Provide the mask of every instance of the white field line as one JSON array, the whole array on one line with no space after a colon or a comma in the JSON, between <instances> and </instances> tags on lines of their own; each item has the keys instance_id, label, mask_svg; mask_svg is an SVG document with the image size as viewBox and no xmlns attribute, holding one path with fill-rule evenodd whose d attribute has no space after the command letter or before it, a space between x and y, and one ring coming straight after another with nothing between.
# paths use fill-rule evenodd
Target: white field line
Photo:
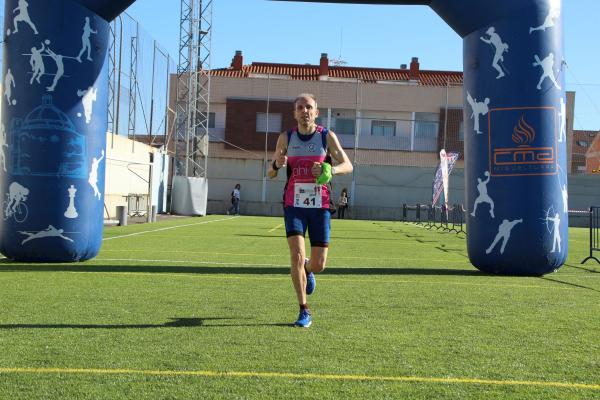
<instances>
[{"instance_id":1,"label":"white field line","mask_svg":"<svg viewBox=\"0 0 600 400\"><path fill-rule=\"evenodd\" d=\"M249 256L256 256L266 258L288 258L288 254L283 255L281 254L275 254L271 255L267 254L247 253L238 253L198 251L176 250L160 250L160 253L189 254L193 255L196 254L201 254L217 256L221 255L246 257ZM348 256L332 256L328 256L328 260L339 260L343 259L360 260L368 260L383 261L392 260L415 261L421 261L421 258L393 257L370 257ZM112 252L120 253L127 252L125 253L141 252L148 253L151 249L108 249L106 250L102 250L102 253L108 253ZM433 259L430 262L453 263L464 264L469 261L465 260Z\"/></svg>"},{"instance_id":2,"label":"white field line","mask_svg":"<svg viewBox=\"0 0 600 400\"><path fill-rule=\"evenodd\" d=\"M284 265L278 264L269 264L249 263L227 262L200 261L190 260L178 260L156 259L140 259L118 258L95 258L94 261L108 261L112 262L114 261L119 262L128 261L132 262L153 263L165 263L182 264L221 265L243 266L247 266L249 267L253 266L276 267L289 267L289 264ZM91 267L95 264L90 264Z\"/></svg>"},{"instance_id":3,"label":"white field line","mask_svg":"<svg viewBox=\"0 0 600 400\"><path fill-rule=\"evenodd\" d=\"M230 218L216 219L217 220L204 221L196 223L180 225L161 228L133 233L129 234L104 238L103 241L107 241L109 240L121 238L134 236L143 234L169 230L185 227L201 225L210 223L215 222L225 221L237 218L235 217L228 217Z\"/></svg>"}]
</instances>

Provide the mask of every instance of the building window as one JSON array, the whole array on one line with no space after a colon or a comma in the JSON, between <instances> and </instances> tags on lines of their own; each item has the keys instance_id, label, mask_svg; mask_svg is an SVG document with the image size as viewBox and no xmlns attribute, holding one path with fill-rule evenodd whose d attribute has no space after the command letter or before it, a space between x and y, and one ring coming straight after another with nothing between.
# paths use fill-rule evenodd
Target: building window
<instances>
[{"instance_id":1,"label":"building window","mask_svg":"<svg viewBox=\"0 0 600 400\"><path fill-rule=\"evenodd\" d=\"M590 144L586 141L579 140L578 142L577 140L577 144L582 147L588 147L589 145Z\"/></svg>"},{"instance_id":2,"label":"building window","mask_svg":"<svg viewBox=\"0 0 600 400\"><path fill-rule=\"evenodd\" d=\"M392 137L396 135L396 121L391 121L373 120L371 123L371 135L374 136Z\"/></svg>"},{"instance_id":3,"label":"building window","mask_svg":"<svg viewBox=\"0 0 600 400\"><path fill-rule=\"evenodd\" d=\"M278 113L257 113L256 122L256 132L260 132L263 133L268 131L270 133L280 133L282 124L282 115Z\"/></svg>"},{"instance_id":4,"label":"building window","mask_svg":"<svg viewBox=\"0 0 600 400\"><path fill-rule=\"evenodd\" d=\"M414 130L414 151L431 151L435 152L437 149L437 139L439 120L439 115L436 113L415 113Z\"/></svg>"},{"instance_id":5,"label":"building window","mask_svg":"<svg viewBox=\"0 0 600 400\"><path fill-rule=\"evenodd\" d=\"M215 113L213 112L209 112L208 121L208 128L215 128Z\"/></svg>"},{"instance_id":6,"label":"building window","mask_svg":"<svg viewBox=\"0 0 600 400\"><path fill-rule=\"evenodd\" d=\"M355 119L339 118L331 118L331 124L332 124L331 128L336 134L347 135L355 135Z\"/></svg>"}]
</instances>

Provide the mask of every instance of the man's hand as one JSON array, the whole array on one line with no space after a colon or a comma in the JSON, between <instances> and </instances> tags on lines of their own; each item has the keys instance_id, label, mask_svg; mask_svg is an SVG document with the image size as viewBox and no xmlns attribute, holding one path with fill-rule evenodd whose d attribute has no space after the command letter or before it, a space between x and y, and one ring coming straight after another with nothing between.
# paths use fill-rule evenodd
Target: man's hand
<instances>
[{"instance_id":1,"label":"man's hand","mask_svg":"<svg viewBox=\"0 0 600 400\"><path fill-rule=\"evenodd\" d=\"M285 167L287 164L287 155L284 154L283 150L281 150L275 161L275 165L279 168Z\"/></svg>"},{"instance_id":2,"label":"man's hand","mask_svg":"<svg viewBox=\"0 0 600 400\"><path fill-rule=\"evenodd\" d=\"M320 163L320 166L321 172L318 176L316 180L317 185L318 184L324 184L328 183L332 179L332 175L331 166L329 163ZM315 165L313 163L313 168L312 170L314 176Z\"/></svg>"}]
</instances>

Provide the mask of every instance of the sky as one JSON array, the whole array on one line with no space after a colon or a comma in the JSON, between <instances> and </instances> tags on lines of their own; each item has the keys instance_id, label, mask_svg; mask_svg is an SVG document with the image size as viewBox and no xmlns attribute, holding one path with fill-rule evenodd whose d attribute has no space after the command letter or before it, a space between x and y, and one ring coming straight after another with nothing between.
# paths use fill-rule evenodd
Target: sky
<instances>
[{"instance_id":1,"label":"sky","mask_svg":"<svg viewBox=\"0 0 600 400\"><path fill-rule=\"evenodd\" d=\"M228 67L236 50L242 50L245 64L263 62L306 64L318 64L321 53L328 53L330 60L341 58L347 66L393 68L410 63L412 57L419 57L420 69L462 71L462 39L436 14L427 6L406 6L279 2L264 0L213 0L211 68ZM563 0L563 8L567 90L576 91L574 130L600 130L600 39L597 28L600 24L600 0ZM178 59L180 0L138 0L126 11L176 59Z\"/></svg>"}]
</instances>

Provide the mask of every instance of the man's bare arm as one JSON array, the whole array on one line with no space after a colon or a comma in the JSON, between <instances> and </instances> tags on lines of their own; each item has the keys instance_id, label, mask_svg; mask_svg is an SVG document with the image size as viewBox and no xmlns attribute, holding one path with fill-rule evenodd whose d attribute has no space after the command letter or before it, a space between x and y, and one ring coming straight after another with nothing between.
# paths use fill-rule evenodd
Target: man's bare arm
<instances>
[{"instance_id":1,"label":"man's bare arm","mask_svg":"<svg viewBox=\"0 0 600 400\"><path fill-rule=\"evenodd\" d=\"M348 174L353 171L353 166L350 160L340 144L336 134L330 130L327 136L327 146L330 153L332 157L338 164L334 166L334 175Z\"/></svg>"},{"instance_id":2,"label":"man's bare arm","mask_svg":"<svg viewBox=\"0 0 600 400\"><path fill-rule=\"evenodd\" d=\"M272 157L272 161L269 165L268 175L271 179L275 178L278 174L278 169L286 166L287 162L287 134L286 132L282 132L279 137L277 142L275 151ZM277 167L277 170L273 168L274 162Z\"/></svg>"}]
</instances>

